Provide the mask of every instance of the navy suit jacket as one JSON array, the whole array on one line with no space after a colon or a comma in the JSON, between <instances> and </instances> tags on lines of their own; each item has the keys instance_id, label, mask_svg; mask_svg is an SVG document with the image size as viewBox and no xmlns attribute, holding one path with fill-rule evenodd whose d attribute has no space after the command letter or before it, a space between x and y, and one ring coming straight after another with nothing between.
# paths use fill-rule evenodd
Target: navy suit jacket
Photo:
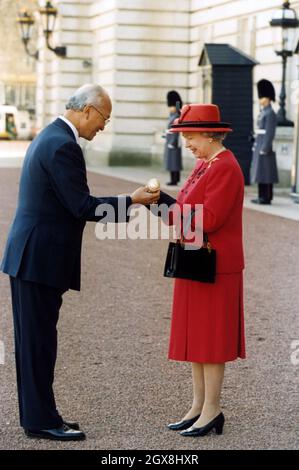
<instances>
[{"instance_id":1,"label":"navy suit jacket","mask_svg":"<svg viewBox=\"0 0 299 470\"><path fill-rule=\"evenodd\" d=\"M80 290L80 272L82 236L86 221L99 221L105 216L105 212L101 215L96 215L96 210L100 204L111 204L115 211L115 222L121 222L128 221L127 212L132 202L130 197L91 197L87 182L85 161L81 150L70 127L60 119L56 119L53 123L47 126L34 140L29 147L25 157L21 176L18 203L15 217L10 230L1 266L1 270L11 276L25 280L44 284L55 288ZM120 198L125 208L125 214L118 211L118 205Z\"/></svg>"}]
</instances>

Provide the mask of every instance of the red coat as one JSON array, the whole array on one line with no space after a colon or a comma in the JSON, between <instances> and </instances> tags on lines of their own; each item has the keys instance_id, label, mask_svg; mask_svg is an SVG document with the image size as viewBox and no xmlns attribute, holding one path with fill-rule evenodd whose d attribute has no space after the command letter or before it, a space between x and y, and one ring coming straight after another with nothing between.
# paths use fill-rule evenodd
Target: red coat
<instances>
[{"instance_id":1,"label":"red coat","mask_svg":"<svg viewBox=\"0 0 299 470\"><path fill-rule=\"evenodd\" d=\"M242 172L236 159L231 151L225 150L217 156L215 160L209 164L199 160L197 164L178 195L177 202L181 207L184 203L193 206L196 204L203 204L203 231L208 233L209 239L213 248L217 250L217 273L228 273L239 272L244 269L244 261L242 237L242 215L244 192L244 180Z\"/></svg>"},{"instance_id":2,"label":"red coat","mask_svg":"<svg viewBox=\"0 0 299 470\"><path fill-rule=\"evenodd\" d=\"M217 272L215 285L180 279L176 279L175 283L169 353L170 359L204 363L223 362L245 357L244 315L243 310L243 286L242 271L244 267L244 261L242 241L242 212L244 192L244 178L239 165L231 151L225 150L219 154L215 160L209 164L199 161L180 192L176 202L181 206L185 204L203 204L203 230L207 232L212 246L217 252Z\"/></svg>"}]
</instances>

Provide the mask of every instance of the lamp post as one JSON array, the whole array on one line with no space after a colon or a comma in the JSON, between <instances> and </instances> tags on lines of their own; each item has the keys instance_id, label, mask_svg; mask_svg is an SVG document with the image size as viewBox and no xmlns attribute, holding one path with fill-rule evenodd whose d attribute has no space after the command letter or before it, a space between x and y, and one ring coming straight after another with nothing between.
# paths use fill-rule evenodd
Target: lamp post
<instances>
[{"instance_id":1,"label":"lamp post","mask_svg":"<svg viewBox=\"0 0 299 470\"><path fill-rule=\"evenodd\" d=\"M299 203L299 108L298 95L296 92L296 111L295 115L296 117L294 137L294 155L293 162L291 170L291 195L295 202ZM294 53L299 55L299 39L298 41Z\"/></svg>"},{"instance_id":2,"label":"lamp post","mask_svg":"<svg viewBox=\"0 0 299 470\"><path fill-rule=\"evenodd\" d=\"M54 30L55 22L58 11L55 7L53 7L50 1L47 1L45 6L40 8L39 11L43 24L43 30L46 41L47 48L53 52L58 56L63 58L66 57L67 50L65 46L61 46L53 47L50 44L50 38ZM33 53L29 51L28 44L31 38L32 27L34 23L33 17L26 11L19 13L17 20L21 27L21 35L25 48L27 54L32 57L38 59L38 52Z\"/></svg>"},{"instance_id":3,"label":"lamp post","mask_svg":"<svg viewBox=\"0 0 299 470\"><path fill-rule=\"evenodd\" d=\"M26 53L31 57L34 57L37 61L39 56L38 51L34 52L30 52L29 47L28 49L28 44L31 38L32 28L34 21L33 17L31 16L29 12L25 11L19 13L17 20L20 26L21 30L21 35L22 41L24 45Z\"/></svg>"},{"instance_id":4,"label":"lamp post","mask_svg":"<svg viewBox=\"0 0 299 470\"><path fill-rule=\"evenodd\" d=\"M295 28L297 28L299 24L295 10L290 7L290 1L284 1L281 7L275 11L273 17L270 22L270 25L275 28L274 42L279 44L278 50L275 50L276 54L282 57L282 78L281 91L279 97L279 109L277 113L277 122L278 126L293 127L295 124L286 117L285 103L286 99L286 86L285 88L287 59L293 55L295 34Z\"/></svg>"},{"instance_id":5,"label":"lamp post","mask_svg":"<svg viewBox=\"0 0 299 470\"><path fill-rule=\"evenodd\" d=\"M54 30L55 22L58 10L52 5L50 1L47 1L45 7L39 8L39 12L41 16L43 24L43 29L46 40L47 48L52 51L60 57L66 57L66 47L62 46L52 47L49 42L50 37Z\"/></svg>"}]
</instances>

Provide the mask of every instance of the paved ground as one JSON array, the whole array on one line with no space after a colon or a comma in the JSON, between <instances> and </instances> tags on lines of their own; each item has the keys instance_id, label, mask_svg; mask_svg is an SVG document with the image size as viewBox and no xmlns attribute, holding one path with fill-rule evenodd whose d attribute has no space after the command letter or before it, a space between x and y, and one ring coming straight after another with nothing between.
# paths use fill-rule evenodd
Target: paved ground
<instances>
[{"instance_id":1,"label":"paved ground","mask_svg":"<svg viewBox=\"0 0 299 470\"><path fill-rule=\"evenodd\" d=\"M161 275L167 246L167 241L100 241L95 238L93 223L88 224L84 237L81 293L70 292L65 295L59 325L59 353L56 375L56 393L59 409L65 418L79 420L88 437L84 443L57 443L27 440L18 425L10 299L7 276L0 275L1 314L0 319L0 340L4 341L6 353L5 364L0 366L0 449L239 449L296 449L299 442L298 376L299 368L291 363L291 341L299 339L298 322L299 296L299 222L244 209L244 232L247 267L245 273L245 299L248 360L228 363L222 401L227 422L223 436L208 435L204 438L192 440L167 430L166 423L181 417L188 408L192 394L189 364L167 361L167 352L171 305L172 282ZM0 169L0 252L2 253L7 231L15 208L19 173L19 169ZM93 193L99 195L128 192L134 188L135 184L106 176L90 174L89 179Z\"/></svg>"}]
</instances>

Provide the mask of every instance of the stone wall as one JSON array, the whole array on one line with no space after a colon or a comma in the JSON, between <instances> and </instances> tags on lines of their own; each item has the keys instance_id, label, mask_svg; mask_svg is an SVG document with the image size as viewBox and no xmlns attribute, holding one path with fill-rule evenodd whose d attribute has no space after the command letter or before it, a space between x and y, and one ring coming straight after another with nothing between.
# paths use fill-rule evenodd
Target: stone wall
<instances>
[{"instance_id":1,"label":"stone wall","mask_svg":"<svg viewBox=\"0 0 299 470\"><path fill-rule=\"evenodd\" d=\"M26 54L21 39L20 28L16 21L20 7L34 11L37 7L37 0L24 0L22 3L9 0L0 0L0 7L1 22L0 33L0 42L1 46L0 53L0 104L5 103L5 88L9 86L17 92L24 93L26 86L31 88L35 86L36 80L35 68L36 62ZM20 97L16 97L16 104L25 100ZM34 47L34 39L36 39L36 35L33 35L33 49Z\"/></svg>"},{"instance_id":2,"label":"stone wall","mask_svg":"<svg viewBox=\"0 0 299 470\"><path fill-rule=\"evenodd\" d=\"M64 112L66 101L77 88L83 84L91 81L91 73L90 68L86 68L84 61L91 58L92 42L92 34L90 30L89 11L92 1L72 0L53 1L59 11L56 23L55 32L50 40L52 47L64 45L67 46L67 58L59 58L55 54L44 47L45 43L41 29L40 32L39 43L40 59L37 65L37 76L38 80L37 95L37 109L38 125L41 127L50 122L58 115ZM41 0L39 4L45 4Z\"/></svg>"}]
</instances>

